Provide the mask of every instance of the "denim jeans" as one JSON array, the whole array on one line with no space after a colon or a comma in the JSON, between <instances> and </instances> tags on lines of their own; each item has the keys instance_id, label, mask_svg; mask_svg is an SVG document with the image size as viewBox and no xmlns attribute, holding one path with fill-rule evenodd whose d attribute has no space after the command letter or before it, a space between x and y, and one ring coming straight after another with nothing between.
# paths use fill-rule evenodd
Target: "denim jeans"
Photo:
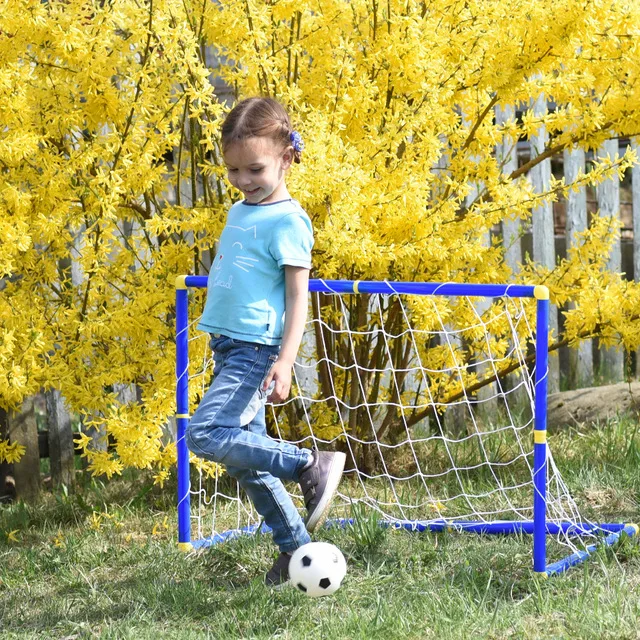
<instances>
[{"instance_id":1,"label":"denim jeans","mask_svg":"<svg viewBox=\"0 0 640 640\"><path fill-rule=\"evenodd\" d=\"M257 344L238 340L223 336L214 336L211 340L211 347L214 353L214 379L190 420L186 433L186 442L189 449L198 456L225 465L228 474L236 478L267 525L272 528L274 541L282 551L292 551L311 540L301 517L280 480L298 480L300 471L311 459L311 451L271 439L266 433L265 412L266 392L262 390L263 382L277 358L279 346Z\"/></svg>"}]
</instances>

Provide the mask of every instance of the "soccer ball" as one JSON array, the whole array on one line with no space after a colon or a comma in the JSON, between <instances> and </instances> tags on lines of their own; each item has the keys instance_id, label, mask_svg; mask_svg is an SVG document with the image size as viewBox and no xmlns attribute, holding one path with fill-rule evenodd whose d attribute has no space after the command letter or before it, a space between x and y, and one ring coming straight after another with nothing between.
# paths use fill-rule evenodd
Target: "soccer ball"
<instances>
[{"instance_id":1,"label":"soccer ball","mask_svg":"<svg viewBox=\"0 0 640 640\"><path fill-rule=\"evenodd\" d=\"M329 543L321 542L310 542L297 549L292 555L289 566L289 577L293 585L310 597L319 597L333 594L339 588L346 573L346 561L341 551L335 546Z\"/></svg>"}]
</instances>

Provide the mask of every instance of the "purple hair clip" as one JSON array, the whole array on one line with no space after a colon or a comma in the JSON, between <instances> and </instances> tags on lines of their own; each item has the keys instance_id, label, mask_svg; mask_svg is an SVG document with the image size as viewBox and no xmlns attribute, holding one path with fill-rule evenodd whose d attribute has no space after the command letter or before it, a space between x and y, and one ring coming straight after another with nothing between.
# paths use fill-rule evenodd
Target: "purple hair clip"
<instances>
[{"instance_id":1,"label":"purple hair clip","mask_svg":"<svg viewBox=\"0 0 640 640\"><path fill-rule=\"evenodd\" d=\"M291 132L289 137L292 144L293 148L296 152L302 152L304 148L304 143L301 136L296 130Z\"/></svg>"}]
</instances>

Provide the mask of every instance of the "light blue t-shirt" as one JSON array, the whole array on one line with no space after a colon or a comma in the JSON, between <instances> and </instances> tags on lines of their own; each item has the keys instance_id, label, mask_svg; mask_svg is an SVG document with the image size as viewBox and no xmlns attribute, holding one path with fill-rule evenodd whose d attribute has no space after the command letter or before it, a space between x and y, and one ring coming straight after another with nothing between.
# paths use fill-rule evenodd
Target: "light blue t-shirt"
<instances>
[{"instance_id":1,"label":"light blue t-shirt","mask_svg":"<svg viewBox=\"0 0 640 640\"><path fill-rule=\"evenodd\" d=\"M263 205L240 202L233 205L228 214L226 225L220 237L217 254L209 272L207 296L204 312L197 329L211 333L262 344L280 344L283 336L285 303L285 265L311 268L311 250L314 242L311 220L296 200L285 200Z\"/></svg>"}]
</instances>

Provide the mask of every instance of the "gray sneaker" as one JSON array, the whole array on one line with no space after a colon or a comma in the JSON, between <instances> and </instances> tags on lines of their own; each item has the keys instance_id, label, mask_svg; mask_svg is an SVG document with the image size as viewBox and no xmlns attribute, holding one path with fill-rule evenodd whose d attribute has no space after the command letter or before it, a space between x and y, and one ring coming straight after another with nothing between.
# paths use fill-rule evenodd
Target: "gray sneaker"
<instances>
[{"instance_id":1,"label":"gray sneaker","mask_svg":"<svg viewBox=\"0 0 640 640\"><path fill-rule=\"evenodd\" d=\"M266 586L278 590L290 584L288 567L289 568L291 558L291 554L285 552L281 552L272 567L267 573L265 577L265 582Z\"/></svg>"},{"instance_id":2,"label":"gray sneaker","mask_svg":"<svg viewBox=\"0 0 640 640\"><path fill-rule=\"evenodd\" d=\"M313 533L325 520L341 479L347 456L342 452L321 452L313 450L313 460L309 467L301 472L299 480L307 510L307 516L305 523L307 531Z\"/></svg>"}]
</instances>

